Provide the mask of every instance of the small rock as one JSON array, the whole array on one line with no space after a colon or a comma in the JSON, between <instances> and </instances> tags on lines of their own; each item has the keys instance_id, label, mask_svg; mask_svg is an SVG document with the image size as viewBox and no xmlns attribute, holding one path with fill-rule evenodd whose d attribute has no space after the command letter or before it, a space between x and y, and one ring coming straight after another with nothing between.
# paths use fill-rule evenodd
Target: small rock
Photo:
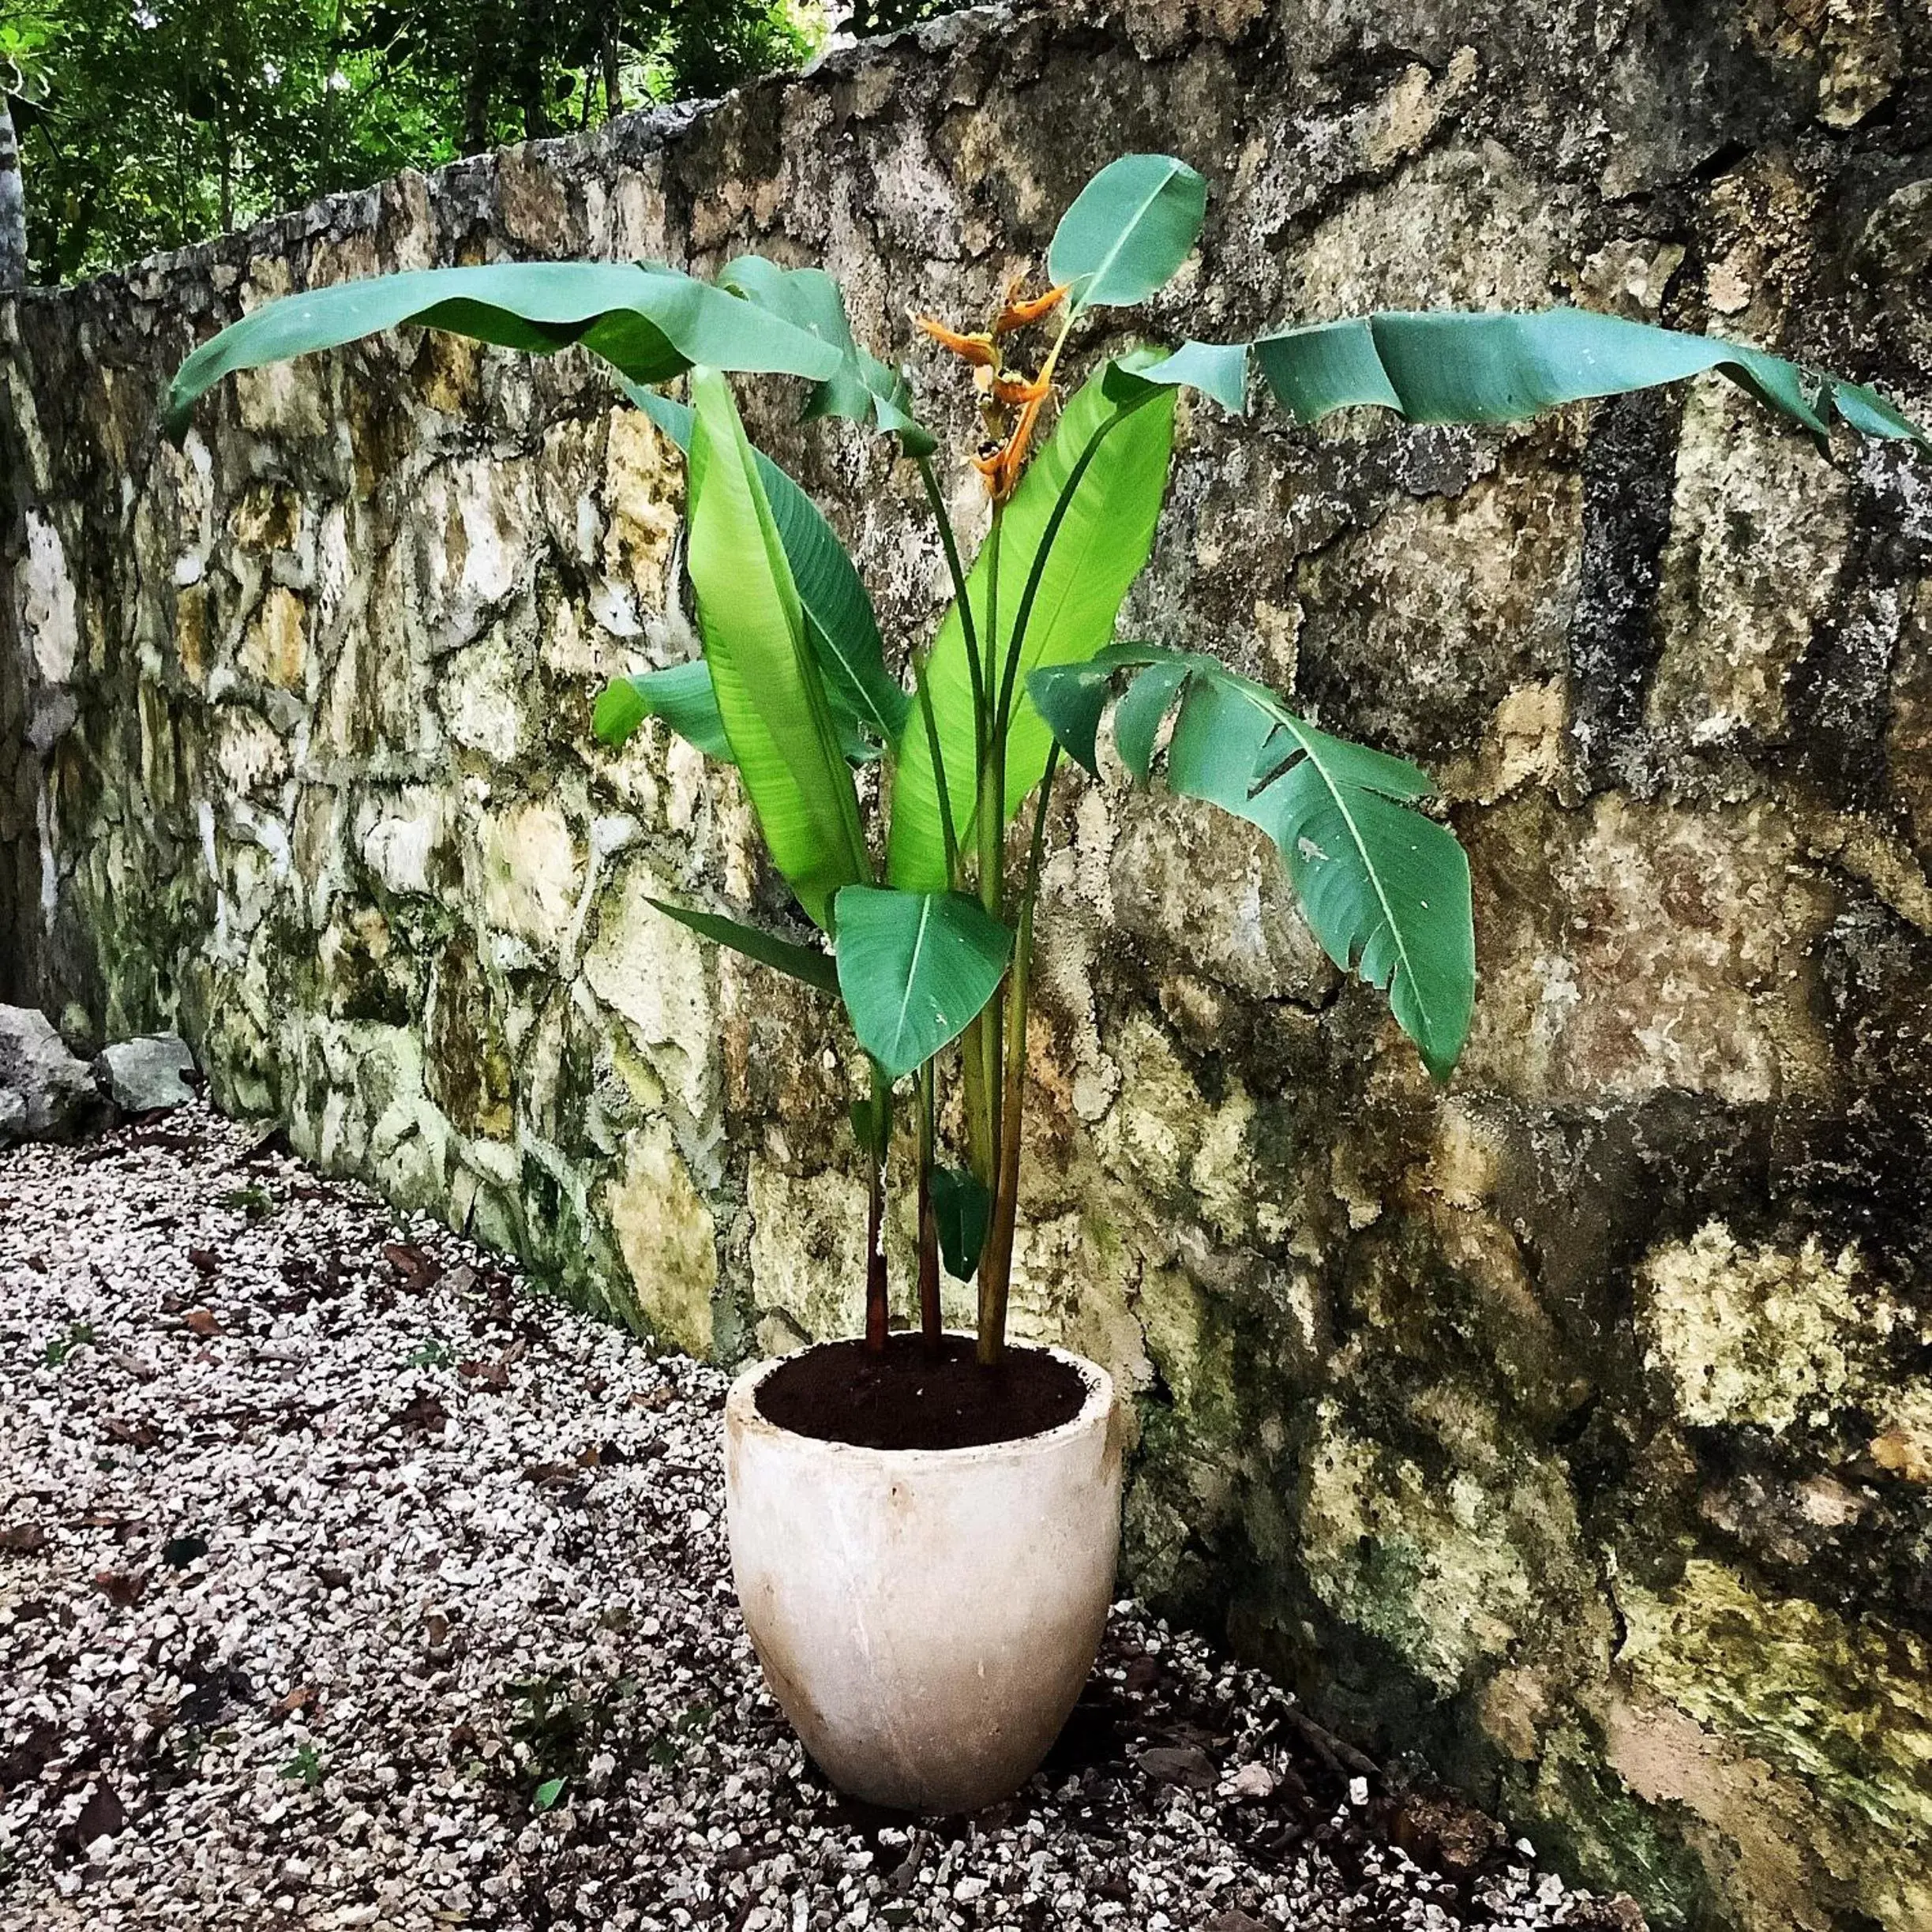
<instances>
[{"instance_id":1,"label":"small rock","mask_svg":"<svg viewBox=\"0 0 1932 1932\"><path fill-rule=\"evenodd\" d=\"M1265 1799L1272 1795L1276 1787L1276 1780L1266 1765L1254 1763L1240 1766L1229 1782L1232 1794L1240 1798L1259 1800Z\"/></svg>"},{"instance_id":2,"label":"small rock","mask_svg":"<svg viewBox=\"0 0 1932 1932\"><path fill-rule=\"evenodd\" d=\"M35 1009L0 1005L0 1146L36 1140L69 1141L107 1124L111 1112L86 1064L70 1053L50 1020Z\"/></svg>"},{"instance_id":3,"label":"small rock","mask_svg":"<svg viewBox=\"0 0 1932 1932\"><path fill-rule=\"evenodd\" d=\"M196 1096L182 1076L195 1073L194 1060L185 1041L174 1034L140 1036L105 1048L96 1063L102 1084L118 1108L132 1115L171 1109L190 1102Z\"/></svg>"}]
</instances>

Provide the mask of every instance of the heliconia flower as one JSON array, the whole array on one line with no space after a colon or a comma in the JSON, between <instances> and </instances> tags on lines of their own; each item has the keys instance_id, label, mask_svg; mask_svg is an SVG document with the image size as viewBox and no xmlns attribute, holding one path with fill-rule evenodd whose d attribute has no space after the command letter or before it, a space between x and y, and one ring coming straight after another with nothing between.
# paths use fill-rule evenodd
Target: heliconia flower
<instances>
[{"instance_id":1,"label":"heliconia flower","mask_svg":"<svg viewBox=\"0 0 1932 1932\"><path fill-rule=\"evenodd\" d=\"M962 333L953 330L935 317L915 313L913 317L915 325L949 351L975 366L996 370L1000 359L991 335L985 333Z\"/></svg>"},{"instance_id":2,"label":"heliconia flower","mask_svg":"<svg viewBox=\"0 0 1932 1932\"><path fill-rule=\"evenodd\" d=\"M1047 392L1043 387L1040 396L1023 405L1006 440L973 459L974 466L985 480L993 502L998 504L1007 501L1018 485L1034 429Z\"/></svg>"},{"instance_id":3,"label":"heliconia flower","mask_svg":"<svg viewBox=\"0 0 1932 1932\"><path fill-rule=\"evenodd\" d=\"M1034 324L1052 312L1071 291L1071 283L1055 287L1037 298L1021 298L1018 292L1025 275L1023 271L1010 282L999 317L995 321L992 332L996 338Z\"/></svg>"}]
</instances>

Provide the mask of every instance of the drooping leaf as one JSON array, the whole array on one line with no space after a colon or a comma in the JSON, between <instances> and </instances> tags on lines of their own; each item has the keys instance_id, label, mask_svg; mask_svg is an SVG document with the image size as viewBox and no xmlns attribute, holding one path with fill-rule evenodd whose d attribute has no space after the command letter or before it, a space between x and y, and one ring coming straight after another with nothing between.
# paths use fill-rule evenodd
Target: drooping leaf
<instances>
[{"instance_id":1,"label":"drooping leaf","mask_svg":"<svg viewBox=\"0 0 1932 1932\"><path fill-rule=\"evenodd\" d=\"M701 658L665 668L620 676L608 683L595 702L592 729L601 742L611 746L622 745L647 717L662 716L672 729L709 756L726 764L734 762L718 711L708 666Z\"/></svg>"},{"instance_id":2,"label":"drooping leaf","mask_svg":"<svg viewBox=\"0 0 1932 1932\"><path fill-rule=\"evenodd\" d=\"M593 730L602 742L615 746L625 743L647 716L659 715L688 741L722 764L736 763L718 711L709 666L701 657L658 670L621 675L610 681L598 695L593 712ZM867 737L856 719L833 701L834 721L844 757L850 765L861 766L878 760L883 748L876 739Z\"/></svg>"},{"instance_id":3,"label":"drooping leaf","mask_svg":"<svg viewBox=\"0 0 1932 1932\"><path fill-rule=\"evenodd\" d=\"M1026 694L1026 673L1038 665L1081 662L1109 642L1124 595L1147 559L1165 490L1172 436L1173 392L1145 393L1139 403L1118 407L1106 396L1105 373L1093 377L1068 402L1056 432L1028 471L1005 511L1001 545L999 658L1002 661L1024 587L1064 493L1068 504L1047 559L1026 632L1010 723L1003 823L1040 779L1052 738ZM893 884L910 891L939 891L947 884L946 857L933 763L921 718L915 712L902 733L891 805L888 870ZM956 830L966 841L977 805L971 676L958 607L946 613L926 666ZM991 556L984 546L967 576L977 631L985 651Z\"/></svg>"},{"instance_id":4,"label":"drooping leaf","mask_svg":"<svg viewBox=\"0 0 1932 1932\"><path fill-rule=\"evenodd\" d=\"M931 1172L929 1186L941 1256L948 1273L961 1281L970 1281L977 1271L991 1216L991 1199L985 1186L970 1169L937 1166Z\"/></svg>"},{"instance_id":5,"label":"drooping leaf","mask_svg":"<svg viewBox=\"0 0 1932 1932\"><path fill-rule=\"evenodd\" d=\"M950 891L917 893L851 885L838 894L835 947L839 987L861 1043L892 1079L910 1072L962 1032L996 991L1011 953L1012 934L969 896Z\"/></svg>"},{"instance_id":6,"label":"drooping leaf","mask_svg":"<svg viewBox=\"0 0 1932 1932\"><path fill-rule=\"evenodd\" d=\"M885 666L883 643L872 604L850 556L811 497L783 469L755 448L753 457L805 615L808 636L838 718L883 744L895 743L912 702ZM638 385L626 383L625 393L679 448L689 454L694 411L689 406Z\"/></svg>"},{"instance_id":7,"label":"drooping leaf","mask_svg":"<svg viewBox=\"0 0 1932 1932\"><path fill-rule=\"evenodd\" d=\"M1869 389L1827 374L1814 379L1791 362L1739 344L1580 309L1555 308L1525 313L1473 311L1386 312L1292 329L1256 340L1253 354L1275 396L1304 423L1344 407L1371 404L1394 408L1415 422L1488 423L1520 420L1568 401L1625 393L1716 370L1818 435L1825 433L1830 414L1868 436L1910 439L1932 448L1926 433Z\"/></svg>"},{"instance_id":8,"label":"drooping leaf","mask_svg":"<svg viewBox=\"0 0 1932 1932\"><path fill-rule=\"evenodd\" d=\"M1082 665L1041 669L1030 680L1034 701L1068 753L1093 771L1100 719L1114 688L1125 683L1123 708L1149 678L1155 681L1143 711L1175 715L1165 773L1173 790L1212 801L1261 827L1277 846L1315 932L1337 966L1386 992L1394 1015L1437 1079L1446 1079L1465 1042L1473 1009L1475 966L1469 862L1452 833L1413 808L1432 788L1426 775L1401 760L1331 737L1294 715L1266 688L1229 672L1210 657L1124 643Z\"/></svg>"},{"instance_id":9,"label":"drooping leaf","mask_svg":"<svg viewBox=\"0 0 1932 1932\"><path fill-rule=\"evenodd\" d=\"M687 568L696 594L700 626L721 720L774 861L814 922L830 930L833 900L841 887L871 876L853 782L773 513L725 377L706 369L693 374L696 418L688 459Z\"/></svg>"},{"instance_id":10,"label":"drooping leaf","mask_svg":"<svg viewBox=\"0 0 1932 1932\"><path fill-rule=\"evenodd\" d=\"M1142 154L1124 156L1104 167L1089 182L1060 221L1049 249L1049 272L1054 283L1073 283L1072 306L1131 306L1146 300L1171 278L1191 250L1204 219L1207 184L1197 171L1172 156Z\"/></svg>"},{"instance_id":11,"label":"drooping leaf","mask_svg":"<svg viewBox=\"0 0 1932 1932\"><path fill-rule=\"evenodd\" d=\"M340 345L406 323L441 329L503 346L544 355L580 343L636 383L660 383L700 364L728 370L799 375L821 383L838 374L843 359L838 349L767 308L662 266L587 262L552 262L410 271L340 283L270 302L220 332L184 360L170 385L163 417L168 434L181 437L194 402L220 378L237 371Z\"/></svg>"},{"instance_id":12,"label":"drooping leaf","mask_svg":"<svg viewBox=\"0 0 1932 1932\"><path fill-rule=\"evenodd\" d=\"M1120 361L1110 366L1113 394L1123 399L1132 393L1135 384L1192 387L1232 414L1245 415L1251 349L1247 343L1218 344L1190 340L1169 355L1145 361Z\"/></svg>"},{"instance_id":13,"label":"drooping leaf","mask_svg":"<svg viewBox=\"0 0 1932 1932\"><path fill-rule=\"evenodd\" d=\"M936 446L936 438L912 414L910 390L903 375L861 349L853 338L838 283L820 269L784 269L760 256L737 257L719 276L720 283L838 348L842 360L838 371L814 388L803 413L807 418L837 417L901 437L904 452L910 456L928 455Z\"/></svg>"},{"instance_id":14,"label":"drooping leaf","mask_svg":"<svg viewBox=\"0 0 1932 1932\"><path fill-rule=\"evenodd\" d=\"M761 928L750 926L724 916L654 898L648 902L658 910L705 937L835 997L839 992L835 963L830 955Z\"/></svg>"}]
</instances>

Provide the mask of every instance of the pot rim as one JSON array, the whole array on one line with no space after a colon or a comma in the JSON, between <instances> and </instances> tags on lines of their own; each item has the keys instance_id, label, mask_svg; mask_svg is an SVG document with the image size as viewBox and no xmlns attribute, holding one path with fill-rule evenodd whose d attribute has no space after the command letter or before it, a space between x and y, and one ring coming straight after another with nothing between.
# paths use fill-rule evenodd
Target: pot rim
<instances>
[{"instance_id":1,"label":"pot rim","mask_svg":"<svg viewBox=\"0 0 1932 1932\"><path fill-rule=\"evenodd\" d=\"M1040 1453L1073 1437L1109 1424L1116 1397L1112 1378L1107 1371L1083 1356L1048 1343L1023 1343L1073 1367L1086 1385L1086 1397L1074 1416L1049 1430L993 1442L953 1448L887 1449L839 1442L790 1430L769 1420L757 1406L756 1394L763 1380L788 1360L834 1343L814 1342L784 1355L753 1363L738 1374L726 1395L726 1421L744 1433L810 1445L815 1450L876 1466L959 1469Z\"/></svg>"}]
</instances>

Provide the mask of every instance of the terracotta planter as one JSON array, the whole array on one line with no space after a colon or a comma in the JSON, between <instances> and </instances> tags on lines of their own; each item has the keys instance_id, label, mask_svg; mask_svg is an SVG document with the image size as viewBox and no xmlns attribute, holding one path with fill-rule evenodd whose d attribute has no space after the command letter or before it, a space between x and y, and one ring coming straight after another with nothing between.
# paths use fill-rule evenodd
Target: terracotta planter
<instances>
[{"instance_id":1,"label":"terracotta planter","mask_svg":"<svg viewBox=\"0 0 1932 1932\"><path fill-rule=\"evenodd\" d=\"M1009 1795L1037 1769L1077 1700L1095 1657L1113 1587L1119 1535L1122 1443L1110 1377L1091 1363L1062 1353L1087 1382L1089 1395L1075 1418L1044 1434L982 1447L891 1451L820 1441L778 1427L759 1412L755 1396L775 1361L750 1368L733 1386L726 1407L726 1509L734 1578L748 1631L772 1693L822 1770L846 1792L883 1806L938 1814L976 1810Z\"/></svg>"}]
</instances>

